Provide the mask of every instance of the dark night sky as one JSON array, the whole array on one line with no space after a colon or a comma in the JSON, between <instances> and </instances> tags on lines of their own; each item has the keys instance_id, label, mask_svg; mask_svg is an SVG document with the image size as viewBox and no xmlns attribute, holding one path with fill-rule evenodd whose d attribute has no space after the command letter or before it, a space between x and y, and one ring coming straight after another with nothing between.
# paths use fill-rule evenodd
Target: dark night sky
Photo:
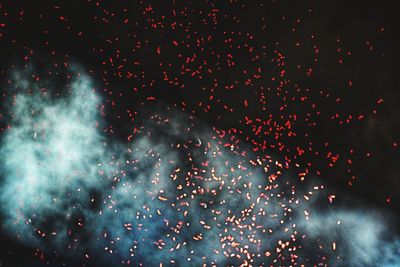
<instances>
[{"instance_id":1,"label":"dark night sky","mask_svg":"<svg viewBox=\"0 0 400 267\"><path fill-rule=\"evenodd\" d=\"M5 89L11 70L26 64L34 64L38 77L45 77L56 62L60 71L64 62L80 64L94 78L98 91L103 95L106 124L109 139L125 141L130 136L135 125L127 110L135 112L134 117L141 118L141 107L150 108L168 104L191 114L213 127L232 132L258 154L270 153L293 165L297 163L301 166L293 171L296 180L298 173L309 171L309 179L319 179L338 196L337 205L349 207L355 204L391 213L395 222L400 214L400 129L399 52L398 17L395 1L289 1L195 0L191 1L0 1L0 77L2 97L0 109L1 132L5 132L10 122L3 104L13 94ZM1 237L0 262L5 266L60 266L64 263L68 266L100 266L102 264L80 258L71 260L60 253L47 253L44 261L35 256L35 248L21 244L2 231ZM262 93L266 96L266 103L260 103ZM256 132L260 125L268 132ZM392 232L399 236L397 223ZM272 126L264 124L270 117ZM59 84L66 82L60 77Z\"/></svg>"}]
</instances>

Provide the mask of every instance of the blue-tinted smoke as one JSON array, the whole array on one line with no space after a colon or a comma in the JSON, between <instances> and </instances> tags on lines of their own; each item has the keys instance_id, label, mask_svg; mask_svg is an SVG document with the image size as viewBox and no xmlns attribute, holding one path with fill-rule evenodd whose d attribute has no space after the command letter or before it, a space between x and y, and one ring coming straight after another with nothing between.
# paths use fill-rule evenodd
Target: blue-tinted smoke
<instances>
[{"instance_id":1,"label":"blue-tinted smoke","mask_svg":"<svg viewBox=\"0 0 400 267\"><path fill-rule=\"evenodd\" d=\"M290 264L294 254L298 262L306 262L316 255L326 255L331 266L395 266L399 262L397 238L386 239L390 234L384 218L378 214L374 216L363 211L334 210L325 213L314 211L317 202L312 199L322 191L320 187L298 185L276 159L256 156L244 145L216 137L215 131L190 116L168 108L146 111L143 119L144 123L130 144L125 144L107 139L102 130L103 122L98 110L102 99L96 92L88 75L75 73L62 97L56 97L40 90L40 86L29 81L27 73L15 72L14 79L15 100L9 109L12 115L11 126L2 136L0 154L3 180L1 184L1 211L6 220L2 228L21 242L46 250L55 249L66 255L101 258L113 264L142 261L144 265L177 264L181 266L206 264L228 265Z\"/></svg>"}]
</instances>

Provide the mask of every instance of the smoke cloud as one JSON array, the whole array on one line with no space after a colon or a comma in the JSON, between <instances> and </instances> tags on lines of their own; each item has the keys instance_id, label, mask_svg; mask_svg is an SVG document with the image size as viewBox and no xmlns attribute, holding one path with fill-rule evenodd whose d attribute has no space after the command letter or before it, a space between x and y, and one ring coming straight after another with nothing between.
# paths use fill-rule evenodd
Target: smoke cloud
<instances>
[{"instance_id":1,"label":"smoke cloud","mask_svg":"<svg viewBox=\"0 0 400 267\"><path fill-rule=\"evenodd\" d=\"M104 122L99 110L103 98L96 92L91 77L77 70L65 84L64 95L51 94L51 80L44 80L49 90L43 91L41 86L29 79L29 70L15 71L11 90L16 93L12 103L8 108L12 118L9 123L11 127L2 134L0 154L2 180L1 185L1 211L4 218L3 229L22 243L48 251L54 250L71 257L98 258L113 265L142 262L144 266L162 264L179 266L220 265L283 265L327 263L332 266L396 266L400 265L398 240L391 232L387 216L377 211L368 212L362 207L352 210L334 207L328 200L326 189L317 181L312 184L303 183L293 177L288 169L280 163L278 157L253 154L245 143L229 133L211 127L194 117L167 106L154 108L147 107L137 132L131 142L120 142L106 136L103 130ZM325 212L320 206L328 207Z\"/></svg>"}]
</instances>

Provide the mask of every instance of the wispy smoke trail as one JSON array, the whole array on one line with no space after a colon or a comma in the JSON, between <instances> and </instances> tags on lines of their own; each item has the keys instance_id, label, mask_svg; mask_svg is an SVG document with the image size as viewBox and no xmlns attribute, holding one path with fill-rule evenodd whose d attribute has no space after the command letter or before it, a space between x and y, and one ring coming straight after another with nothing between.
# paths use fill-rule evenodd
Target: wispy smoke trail
<instances>
[{"instance_id":1,"label":"wispy smoke trail","mask_svg":"<svg viewBox=\"0 0 400 267\"><path fill-rule=\"evenodd\" d=\"M147 110L143 119L144 123L129 145L108 140L102 133L102 119L97 112L102 100L94 89L89 76L82 74L70 78L67 95L56 97L42 91L38 85L30 82L24 73L16 72L14 86L19 88L10 110L13 116L11 127L2 135L0 155L3 179L1 186L1 209L5 219L3 229L22 242L45 250L58 249L61 253L89 257L102 257L112 264L142 262L145 266L159 263L185 265L284 265L326 262L333 266L394 266L399 263L397 238L390 239L389 229L383 216L367 214L361 210L353 211L338 209L327 212L314 211L316 206L329 205L320 185L305 186L292 179L289 171L274 158L255 155L233 135L209 127L190 116L167 107L162 110Z\"/></svg>"}]
</instances>

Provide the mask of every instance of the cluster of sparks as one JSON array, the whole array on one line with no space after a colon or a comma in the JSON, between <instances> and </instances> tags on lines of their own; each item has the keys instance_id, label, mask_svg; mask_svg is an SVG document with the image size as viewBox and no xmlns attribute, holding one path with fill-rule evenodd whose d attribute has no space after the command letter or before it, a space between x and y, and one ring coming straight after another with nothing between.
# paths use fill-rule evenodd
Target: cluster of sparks
<instances>
[{"instance_id":1,"label":"cluster of sparks","mask_svg":"<svg viewBox=\"0 0 400 267\"><path fill-rule=\"evenodd\" d=\"M374 157L368 149L353 147L350 140L342 147L331 144L328 133L322 133L318 127L321 122L329 122L332 132L359 123L377 113L384 100L380 97L367 104L373 108L345 113L347 91L357 86L353 78L337 82L337 90L303 86L314 81L321 58L320 36L302 26L303 18L314 16L312 8L305 8L300 16L271 16L287 28L286 44L281 43L267 16L254 17L260 28L249 30L246 25L248 18L241 13L248 8L244 1L230 0L220 5L212 1L186 2L139 1L125 6L90 0L77 4L92 11L81 24L74 15L80 9L66 4L50 5L51 12L31 13L23 8L12 14L12 6L0 4L0 40L6 39L15 25L23 25L26 20L51 20L84 51L96 58L99 68L90 71L71 63L70 56L58 51L52 41L53 28L43 27L40 41L51 64L36 66L38 51L23 44L22 67L10 66L10 71L0 73L6 80L2 97L5 108L0 115L6 122L1 131L0 161L2 165L1 208L4 219L3 228L20 242L35 247L35 255L43 261L65 255L91 263L104 260L107 264L139 266L305 266L394 264L399 261L396 252L399 246L390 238L383 215L334 208L337 195L328 190L320 178L330 170L342 170L345 186L352 187L357 179L352 169L355 154L364 154L366 159ZM352 51L338 37L334 39L337 70L352 59ZM362 49L374 54L373 40L367 40ZM309 55L307 60L295 56L287 57L286 51ZM375 32L382 35L385 29L378 25ZM397 149L397 142L390 140L392 147ZM10 37L12 45L20 42ZM252 6L264 8L262 2ZM271 8L280 8L272 1ZM391 203L388 195L384 202Z\"/></svg>"}]
</instances>

